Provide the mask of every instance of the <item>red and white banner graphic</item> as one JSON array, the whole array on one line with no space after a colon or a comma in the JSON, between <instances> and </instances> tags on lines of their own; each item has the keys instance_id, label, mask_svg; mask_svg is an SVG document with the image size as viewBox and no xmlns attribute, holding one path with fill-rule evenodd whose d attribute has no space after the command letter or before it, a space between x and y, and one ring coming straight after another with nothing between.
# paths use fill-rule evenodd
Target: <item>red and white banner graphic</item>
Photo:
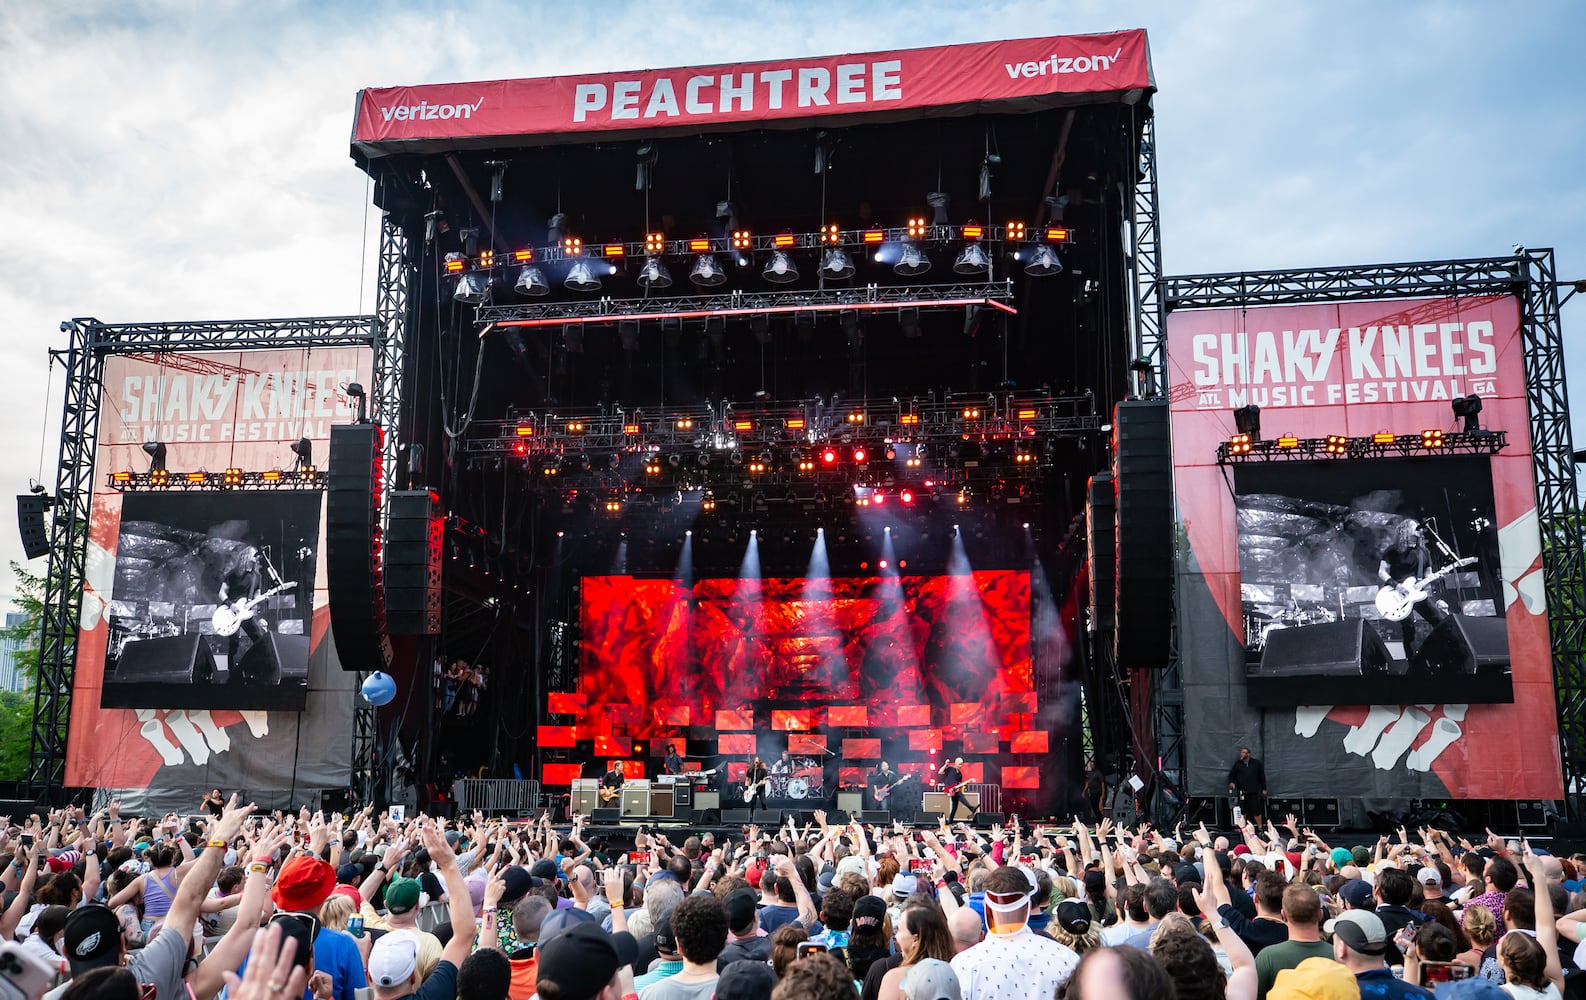
<instances>
[{"instance_id":1,"label":"red and white banner graphic","mask_svg":"<svg viewBox=\"0 0 1586 1000\"><path fill-rule=\"evenodd\" d=\"M410 142L608 132L674 126L695 128L762 121L829 118L965 107L993 110L1008 102L1025 109L1056 103L1062 95L1125 93L1153 88L1145 31L1139 29L1102 34L1062 36L764 62L542 78L365 89L359 95L353 143L369 153L395 152Z\"/></svg>"}]
</instances>

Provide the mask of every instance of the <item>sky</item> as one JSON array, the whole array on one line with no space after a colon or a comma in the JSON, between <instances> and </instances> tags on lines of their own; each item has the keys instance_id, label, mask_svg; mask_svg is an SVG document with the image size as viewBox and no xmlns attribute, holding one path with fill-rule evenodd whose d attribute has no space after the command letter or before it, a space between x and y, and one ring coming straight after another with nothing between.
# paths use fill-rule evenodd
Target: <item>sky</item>
<instances>
[{"instance_id":1,"label":"sky","mask_svg":"<svg viewBox=\"0 0 1586 1000\"><path fill-rule=\"evenodd\" d=\"M1145 27L1155 71L1164 271L1177 274L1505 255L1515 245L1557 248L1560 279L1586 278L1586 61L1580 57L1586 6L1567 0L1505 4L1380 2L1282 3L1095 0L852 2L472 2L463 4L277 3L74 0L68 4L10 3L0 23L0 214L12 235L0 242L0 399L9 400L0 435L0 481L23 493L34 477L53 487L62 379L45 352L64 343L60 321L81 315L117 322L329 315L372 311L376 225L366 179L347 156L356 93L361 87L534 76L777 58ZM1563 309L1576 448L1586 446L1586 294ZM22 556L15 529L0 528L0 565Z\"/></svg>"}]
</instances>

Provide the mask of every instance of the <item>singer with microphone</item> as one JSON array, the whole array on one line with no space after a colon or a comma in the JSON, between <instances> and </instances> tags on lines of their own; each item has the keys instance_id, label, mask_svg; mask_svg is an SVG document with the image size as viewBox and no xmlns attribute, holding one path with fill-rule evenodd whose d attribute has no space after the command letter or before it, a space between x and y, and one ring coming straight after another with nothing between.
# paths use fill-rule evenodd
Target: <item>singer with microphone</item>
<instances>
[{"instance_id":1,"label":"singer with microphone","mask_svg":"<svg viewBox=\"0 0 1586 1000\"><path fill-rule=\"evenodd\" d=\"M1446 618L1446 606L1434 596L1441 590L1441 579L1427 544L1427 535L1418 519L1406 517L1394 527L1389 543L1380 556L1377 576L1384 589L1391 588L1413 602L1412 613L1406 614L1400 624L1404 658L1410 661L1413 657L1416 628L1414 616L1418 616L1434 627ZM1457 562L1440 539L1437 544L1444 549L1451 565Z\"/></svg>"}]
</instances>

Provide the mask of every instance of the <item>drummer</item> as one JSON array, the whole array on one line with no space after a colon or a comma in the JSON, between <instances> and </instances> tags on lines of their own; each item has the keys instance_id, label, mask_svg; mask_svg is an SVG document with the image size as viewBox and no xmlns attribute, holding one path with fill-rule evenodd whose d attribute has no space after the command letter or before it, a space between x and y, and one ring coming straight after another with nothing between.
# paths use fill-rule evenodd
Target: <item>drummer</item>
<instances>
[{"instance_id":1,"label":"drummer","mask_svg":"<svg viewBox=\"0 0 1586 1000\"><path fill-rule=\"evenodd\" d=\"M790 775L793 770L793 764L790 750L785 748L780 757L771 765L770 772L773 775Z\"/></svg>"}]
</instances>

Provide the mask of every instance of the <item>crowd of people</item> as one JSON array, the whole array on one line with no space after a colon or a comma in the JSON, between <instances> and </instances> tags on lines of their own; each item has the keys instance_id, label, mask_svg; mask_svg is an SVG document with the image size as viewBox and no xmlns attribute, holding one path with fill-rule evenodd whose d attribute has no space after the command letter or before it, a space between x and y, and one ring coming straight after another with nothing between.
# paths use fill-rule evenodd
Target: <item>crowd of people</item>
<instances>
[{"instance_id":1,"label":"crowd of people","mask_svg":"<svg viewBox=\"0 0 1586 1000\"><path fill-rule=\"evenodd\" d=\"M415 818L309 813L263 815L212 793L201 817L124 818L115 802L92 816L77 808L0 822L4 899L0 917L0 991L6 996L76 1000L473 1000L1023 1000L1286 1000L1373 997L1565 997L1586 955L1586 860L1550 855L1490 834L1478 845L1432 828L1353 846L1332 846L1292 821L1215 837L1204 827L1169 831L1078 823L1059 829L949 824L918 830L829 821L744 828L736 838L637 831L626 841L591 834L586 821Z\"/></svg>"}]
</instances>

